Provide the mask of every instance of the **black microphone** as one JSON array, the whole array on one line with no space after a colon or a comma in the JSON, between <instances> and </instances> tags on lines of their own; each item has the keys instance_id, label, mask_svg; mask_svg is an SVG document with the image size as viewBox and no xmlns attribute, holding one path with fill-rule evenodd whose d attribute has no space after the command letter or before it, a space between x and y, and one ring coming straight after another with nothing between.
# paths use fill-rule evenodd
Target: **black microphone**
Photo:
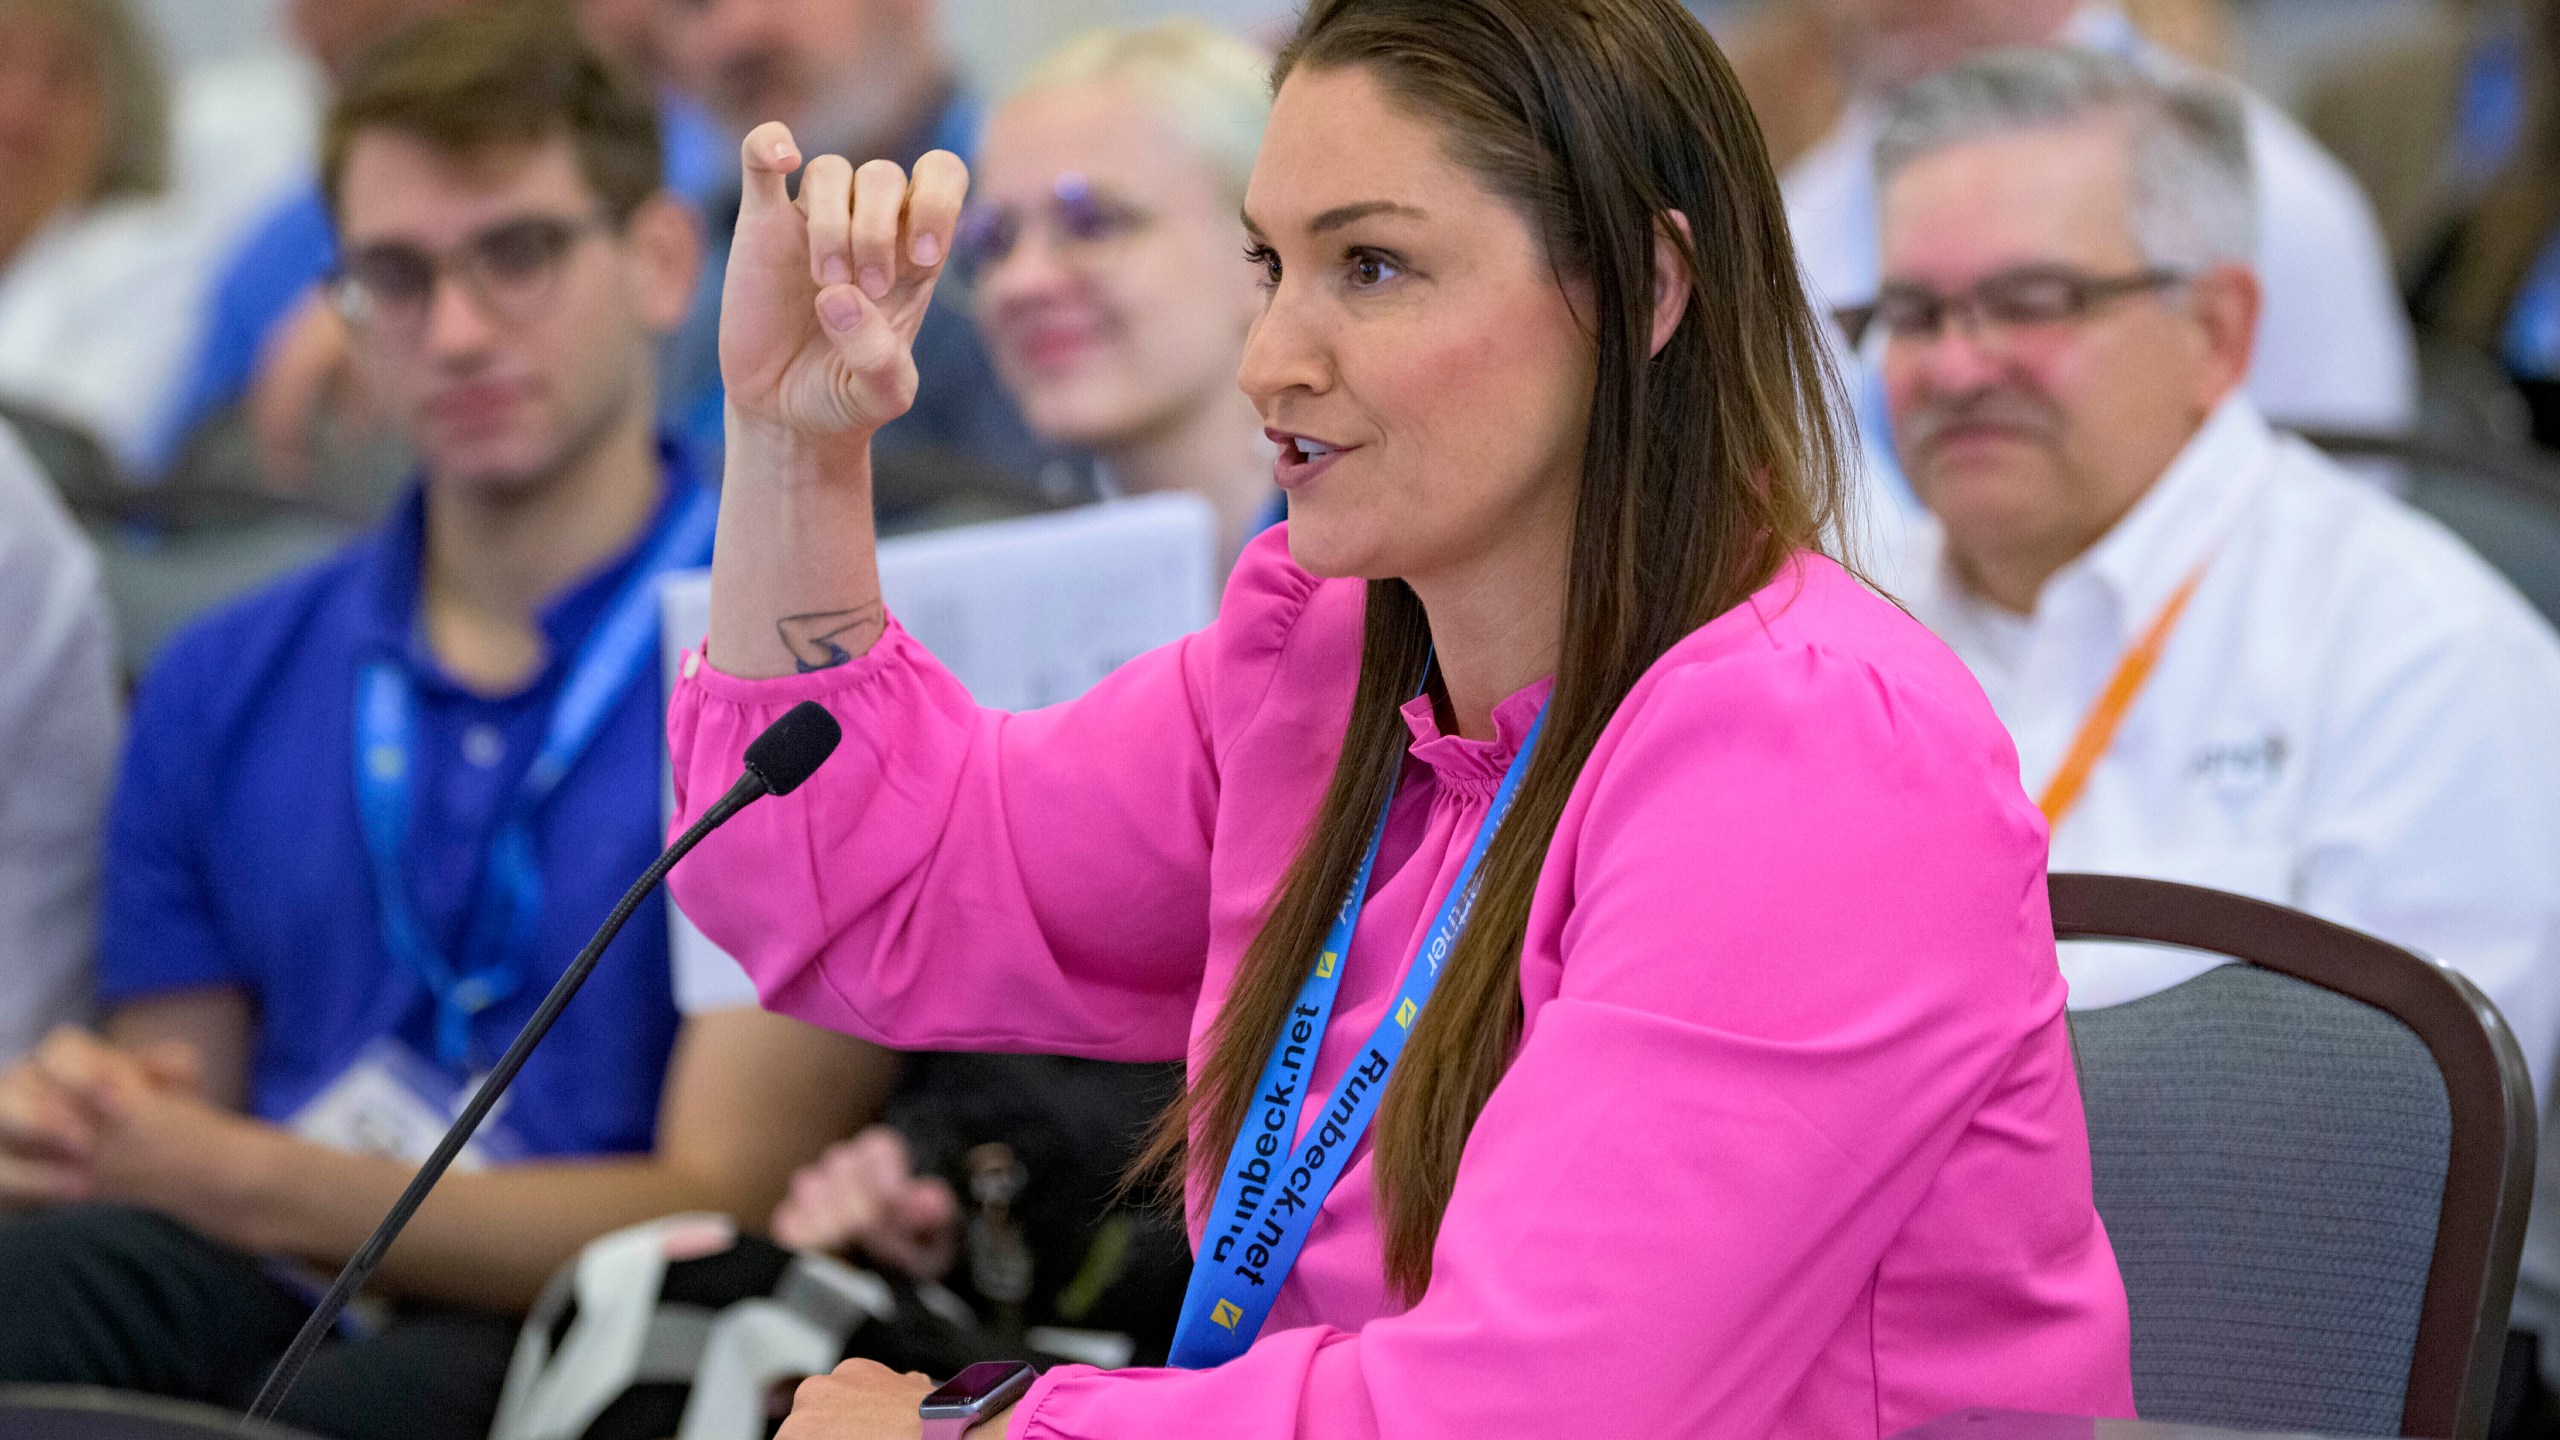
<instances>
[{"instance_id":1,"label":"black microphone","mask_svg":"<svg viewBox=\"0 0 2560 1440\"><path fill-rule=\"evenodd\" d=\"M803 701L774 722L747 747L741 778L664 852L627 891L514 1039L378 1227L347 1263L262 1386L246 1417L253 1422L271 1419L343 1309L370 1278L389 1247L474 1133L532 1052L585 981L610 942L667 872L713 830L762 795L785 795L798 787L832 752L842 738L839 723L819 704Z\"/></svg>"}]
</instances>

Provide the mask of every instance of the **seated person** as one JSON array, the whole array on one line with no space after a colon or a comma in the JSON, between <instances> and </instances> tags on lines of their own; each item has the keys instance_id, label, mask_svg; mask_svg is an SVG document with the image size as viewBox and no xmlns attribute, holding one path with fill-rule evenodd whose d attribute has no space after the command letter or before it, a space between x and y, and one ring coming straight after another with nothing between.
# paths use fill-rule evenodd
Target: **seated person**
<instances>
[{"instance_id":1,"label":"seated person","mask_svg":"<svg viewBox=\"0 0 2560 1440\"><path fill-rule=\"evenodd\" d=\"M155 478L181 460L201 431L238 410L256 444L258 481L285 490L307 487L313 465L330 457L331 422L353 420L335 428L358 432L375 417L360 397L349 403L348 336L319 291L337 258L330 216L318 187L301 179L272 201L261 220L233 247L215 281L206 333L188 358L180 392L154 422L144 468ZM341 82L371 49L423 19L476 4L497 3L568 12L567 0L373 0L367 4L301 3L288 7L296 38L330 78ZM655 91L665 188L698 205L727 164L727 144L698 106L675 89ZM628 14L630 5L604 6L589 2L575 6L575 18L611 62L635 68L650 59L649 31ZM706 392L661 369L660 399L666 415L679 418L704 404ZM630 73L646 80L656 72L634 68ZM219 468L219 447L205 459ZM716 295L716 271L704 290Z\"/></svg>"},{"instance_id":2,"label":"seated person","mask_svg":"<svg viewBox=\"0 0 2560 1440\"><path fill-rule=\"evenodd\" d=\"M2301 441L2276 434L2244 393L2259 302L2250 171L2240 109L2217 87L2147 80L2121 62L2085 53L2040 50L1983 58L1912 89L1888 120L1878 154L1884 281L1876 307L1852 322L1878 329L1900 460L1934 519L1917 532L1897 593L1970 664L2015 740L2023 776L2051 824L2051 869L2145 875L2234 891L2306 910L2436 956L2474 979L2504 1014L2546 1096L2560 1041L2560 642L2502 578L2433 522L2348 476ZM2075 1006L2111 1005L2188 979L2203 963L2181 951L2070 945L2062 958Z\"/></svg>"},{"instance_id":3,"label":"seated person","mask_svg":"<svg viewBox=\"0 0 2560 1440\"><path fill-rule=\"evenodd\" d=\"M711 507L680 453L653 435L653 343L682 317L700 263L692 220L662 190L651 109L555 22L520 12L438 20L380 51L350 78L328 126L326 178L347 261L336 291L372 383L421 459L420 481L382 529L331 560L224 609L173 642L142 688L109 831L99 971L103 1032L61 1031L0 1081L0 1198L35 1210L0 1228L0 1381L87 1382L241 1406L311 1309L310 1274L345 1262L407 1183L412 1166L661 842L662 715L654 580L709 555ZM323 1436L478 1436L487 1430L519 1314L553 1270L599 1233L672 1210L767 1214L793 1172L870 1113L887 1080L879 1052L750 1008L681 1014L662 905L641 909L480 1137L382 1265L388 1317L321 1351L282 1415Z\"/></svg>"},{"instance_id":4,"label":"seated person","mask_svg":"<svg viewBox=\"0 0 2560 1440\"><path fill-rule=\"evenodd\" d=\"M2467 204L2450 217L2427 261L2413 300L2422 326L2495 360L2525 400L2535 442L2560 451L2560 3L2542 0L2530 8L2531 28L2518 36L2520 81L2527 89L2510 153Z\"/></svg>"},{"instance_id":5,"label":"seated person","mask_svg":"<svg viewBox=\"0 0 2560 1440\"><path fill-rule=\"evenodd\" d=\"M97 440L121 465L133 462L153 400L171 391L197 330L194 317L215 251L206 228L170 199L172 137L168 82L146 27L124 0L0 0L0 397Z\"/></svg>"},{"instance_id":6,"label":"seated person","mask_svg":"<svg viewBox=\"0 0 2560 1440\"><path fill-rule=\"evenodd\" d=\"M795 1248L854 1253L912 1279L947 1284L978 1319L973 1350L953 1356L950 1368L998 1353L1028 1354L1062 1343L1039 1328L1062 1327L1126 1338L1116 1363L1164 1364L1190 1265L1188 1241L1168 1210L1121 1204L1122 1183L1151 1124L1180 1085L1180 1067L1033 1055L934 1053L913 1056L883 1118L797 1174L771 1225L774 1241Z\"/></svg>"},{"instance_id":7,"label":"seated person","mask_svg":"<svg viewBox=\"0 0 2560 1440\"><path fill-rule=\"evenodd\" d=\"M1241 261L1237 216L1269 109L1268 57L1201 21L1171 20L1143 29L1091 33L1044 61L989 120L955 254L998 375L1040 440L1094 455L1104 494L1188 490L1206 496L1219 515L1222 573L1253 534L1281 517L1271 446L1252 404L1234 384L1247 333L1263 307L1255 271Z\"/></svg>"},{"instance_id":8,"label":"seated person","mask_svg":"<svg viewBox=\"0 0 2560 1440\"><path fill-rule=\"evenodd\" d=\"M662 5L662 39L671 73L698 96L735 140L759 123L781 119L812 146L910 164L923 152L941 147L974 164L984 112L981 98L964 87L954 61L936 32L936 0L686 0ZM946 492L1006 489L1053 503L1080 497L1073 473L1036 440L992 373L986 347L964 311L947 298L927 315L914 352L920 375L917 404L879 437L885 467L921 471L926 484L885 484L879 497L884 523L903 527L927 518ZM688 434L716 438L719 428L718 290L707 286L668 356L668 366L713 399L685 422ZM715 270L723 270L742 201L734 166L724 193L705 204Z\"/></svg>"},{"instance_id":9,"label":"seated person","mask_svg":"<svg viewBox=\"0 0 2560 1440\"><path fill-rule=\"evenodd\" d=\"M2403 430L2414 416L2416 397L2412 339L2381 232L2353 178L2275 105L2249 94L2244 99L2248 149L2259 176L2255 262L2266 281L2248 393L2277 422L2367 432ZM1880 116L1899 90L1970 55L2004 46L2062 44L2113 54L2162 76L2192 73L2184 62L2141 34L2120 8L2103 0L1824 0L1855 94L1838 127L1783 175L1791 227L1817 294L1829 305L1865 304L1877 284L1876 198L1871 157Z\"/></svg>"},{"instance_id":10,"label":"seated person","mask_svg":"<svg viewBox=\"0 0 2560 1440\"><path fill-rule=\"evenodd\" d=\"M2549 8L2546 0L2422 0L2403 23L2383 28L2379 37L2322 61L2306 78L2293 105L2309 132L2353 174L2372 202L2405 286L2421 279L2455 221L2514 158L2533 105L2533 26Z\"/></svg>"},{"instance_id":11,"label":"seated person","mask_svg":"<svg viewBox=\"0 0 2560 1440\"><path fill-rule=\"evenodd\" d=\"M99 833L115 766L120 707L114 631L95 554L10 426L0 420L0 871L0 1065L18 1059L54 1025L76 1020L85 1013L96 912Z\"/></svg>"}]
</instances>

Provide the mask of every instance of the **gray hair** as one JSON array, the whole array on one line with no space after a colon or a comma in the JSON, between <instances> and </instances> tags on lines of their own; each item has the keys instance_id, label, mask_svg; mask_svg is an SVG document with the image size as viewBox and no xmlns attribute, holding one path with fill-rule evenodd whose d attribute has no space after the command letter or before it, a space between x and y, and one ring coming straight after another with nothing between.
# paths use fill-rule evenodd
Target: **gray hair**
<instances>
[{"instance_id":1,"label":"gray hair","mask_svg":"<svg viewBox=\"0 0 2560 1440\"><path fill-rule=\"evenodd\" d=\"M1909 87L1892 105L1874 155L1879 189L1904 167L1941 149L2015 133L2068 126L2098 117L2120 117L2126 125L2132 154L2129 207L2135 240L2151 265L2193 271L2224 262L2254 264L2257 251L2257 206L2245 111L2231 86L2165 66L2153 71L2093 50L2038 47L1990 51Z\"/></svg>"}]
</instances>

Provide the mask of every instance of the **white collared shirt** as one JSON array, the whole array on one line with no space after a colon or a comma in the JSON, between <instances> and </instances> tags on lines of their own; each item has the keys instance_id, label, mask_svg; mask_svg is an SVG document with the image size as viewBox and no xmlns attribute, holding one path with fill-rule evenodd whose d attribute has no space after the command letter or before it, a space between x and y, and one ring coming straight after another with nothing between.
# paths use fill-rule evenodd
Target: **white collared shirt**
<instances>
[{"instance_id":1,"label":"white collared shirt","mask_svg":"<svg viewBox=\"0 0 2560 1440\"><path fill-rule=\"evenodd\" d=\"M2352 176L2279 108L2252 93L2245 96L2260 215L2259 264L2265 299L2249 386L2263 411L2290 425L2386 432L2404 431L2416 412L2414 343L2378 223ZM1878 211L1872 160L1884 113L1872 99L1853 103L1829 135L1788 169L1782 183L1797 254L1820 307L1871 300L1879 284ZM2083 10L2064 32L2064 42L2131 54L2147 66L2177 68L2184 63L2141 40L2113 7L2093 6Z\"/></svg>"},{"instance_id":2,"label":"white collared shirt","mask_svg":"<svg viewBox=\"0 0 2560 1440\"><path fill-rule=\"evenodd\" d=\"M1968 662L2015 740L2028 792L2041 793L2124 654L2198 565L2211 563L2114 742L2052 838L2051 869L2140 874L2213 886L2309 910L2442 958L2479 982L2515 1027L2542 1090L2560 1054L2560 642L2514 590L2448 532L2266 424L2252 402L2236 397L2219 409L2154 486L2104 539L2048 581L2031 616L2014 616L1973 595L1954 575L1934 520L1914 525L1900 597ZM2075 1006L2115 1003L2176 983L2202 968L2191 956L2110 947L2064 961Z\"/></svg>"},{"instance_id":3,"label":"white collared shirt","mask_svg":"<svg viewBox=\"0 0 2560 1440\"><path fill-rule=\"evenodd\" d=\"M2252 402L2234 396L2115 528L2045 585L2031 616L2013 616L1971 594L1954 575L1934 519L1915 522L1902 568L1884 582L1970 664L2015 741L2029 794L2040 794L2123 655L2199 562L2211 563L2114 742L2052 837L2051 869L2132 874L2190 882L2287 904L2412 947L2462 971L2495 1001L2523 1048L2541 1098L2560 1062L2560 640L2499 575L2436 523L2350 475L2301 441L2271 431ZM2120 1003L2177 983L2214 963L2178 950L2076 943L2062 948L2073 1009ZM2529 1235L2516 1324L2545 1330L2560 1323L2560 1165L2545 1164ZM2560 1157L2560 1130L2545 1107L2545 1152Z\"/></svg>"}]
</instances>

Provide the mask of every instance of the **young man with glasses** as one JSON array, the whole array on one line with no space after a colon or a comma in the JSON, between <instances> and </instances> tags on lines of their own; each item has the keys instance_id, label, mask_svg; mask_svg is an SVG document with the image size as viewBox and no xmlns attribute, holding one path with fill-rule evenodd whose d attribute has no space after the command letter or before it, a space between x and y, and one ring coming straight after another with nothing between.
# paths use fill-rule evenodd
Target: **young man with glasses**
<instances>
[{"instance_id":1,"label":"young man with glasses","mask_svg":"<svg viewBox=\"0 0 2560 1440\"><path fill-rule=\"evenodd\" d=\"M2234 891L2305 909L2434 955L2470 975L2506 1015L2546 1096L2560 1035L2560 642L2507 584L2444 530L2271 427L2243 392L2259 305L2249 152L2238 107L2217 87L2152 82L2117 60L2066 51L2015 51L1974 61L1911 89L1889 118L1878 154L1883 280L1876 304L1843 317L1880 361L1902 464L1932 518L1917 530L1895 591L1970 663L2015 740L2025 783L2047 813L2053 870L2139 874ZM2189 979L2208 963L2181 951L2068 945L2062 963L2075 1007L2115 1004Z\"/></svg>"},{"instance_id":2,"label":"young man with glasses","mask_svg":"<svg viewBox=\"0 0 2560 1440\"><path fill-rule=\"evenodd\" d=\"M365 1238L451 1114L660 843L663 750L655 578L708 559L713 505L682 453L652 431L656 342L685 313L701 250L691 216L662 192L652 113L557 21L530 7L429 23L353 74L331 119L325 176L344 257L331 287L373 384L420 460L419 482L383 529L333 559L225 609L170 645L141 692L107 846L99 983L103 1032L62 1031L0 1080L0 1198L29 1209L0 1231L0 1381L83 1382L242 1405L308 1312L314 1286ZM673 1211L769 1215L793 1170L857 1124L886 1085L885 1059L858 1043L747 1008L688 1008L723 986L672 969L664 907L644 908L379 1273L381 1300L307 1371L283 1418L324 1435L465 1437L485 1434L522 1312L554 1269L598 1233Z\"/></svg>"}]
</instances>

